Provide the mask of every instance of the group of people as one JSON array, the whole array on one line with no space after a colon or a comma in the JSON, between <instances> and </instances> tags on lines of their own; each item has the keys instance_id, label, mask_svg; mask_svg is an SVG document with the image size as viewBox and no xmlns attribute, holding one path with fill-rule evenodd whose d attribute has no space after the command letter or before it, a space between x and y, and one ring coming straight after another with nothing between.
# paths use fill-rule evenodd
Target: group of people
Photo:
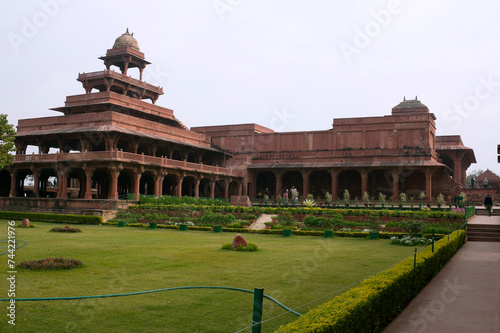
<instances>
[{"instance_id":1,"label":"group of people","mask_svg":"<svg viewBox=\"0 0 500 333\"><path fill-rule=\"evenodd\" d=\"M290 190L285 186L283 190L283 194L282 199L283 197L284 202L288 202L289 198L291 200L296 200L298 197L298 190L297 190L294 185Z\"/></svg>"},{"instance_id":2,"label":"group of people","mask_svg":"<svg viewBox=\"0 0 500 333\"><path fill-rule=\"evenodd\" d=\"M488 181L489 180L485 177L482 182L482 187L486 189L489 188ZM476 185L477 184L476 180L472 177L470 181L471 185L471 188L474 189ZM477 185L478 186L480 187L480 185Z\"/></svg>"}]
</instances>

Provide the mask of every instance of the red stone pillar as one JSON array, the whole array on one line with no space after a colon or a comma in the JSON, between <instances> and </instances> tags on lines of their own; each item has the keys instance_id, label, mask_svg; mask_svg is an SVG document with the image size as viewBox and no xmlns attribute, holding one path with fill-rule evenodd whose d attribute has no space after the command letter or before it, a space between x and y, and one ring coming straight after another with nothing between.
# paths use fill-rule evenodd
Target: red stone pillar
<instances>
[{"instance_id":1,"label":"red stone pillar","mask_svg":"<svg viewBox=\"0 0 500 333\"><path fill-rule=\"evenodd\" d=\"M283 193L282 184L283 171L279 170L275 170L274 173L276 182L275 183L275 198L276 198Z\"/></svg>"},{"instance_id":2,"label":"red stone pillar","mask_svg":"<svg viewBox=\"0 0 500 333\"><path fill-rule=\"evenodd\" d=\"M111 175L109 191L110 191L110 199L115 200L119 199L118 198L118 179L120 172L123 168L122 166L113 166L109 168L109 170Z\"/></svg>"},{"instance_id":3,"label":"red stone pillar","mask_svg":"<svg viewBox=\"0 0 500 333\"><path fill-rule=\"evenodd\" d=\"M395 170L390 173L392 173L393 189L393 200L399 200L399 171Z\"/></svg>"},{"instance_id":4,"label":"red stone pillar","mask_svg":"<svg viewBox=\"0 0 500 333\"><path fill-rule=\"evenodd\" d=\"M210 179L210 183L209 181L210 187L210 198L215 198L215 181L214 179Z\"/></svg>"},{"instance_id":5,"label":"red stone pillar","mask_svg":"<svg viewBox=\"0 0 500 333\"><path fill-rule=\"evenodd\" d=\"M238 191L237 195L240 196L242 196L242 186L243 188L242 183L244 181L239 181L238 184Z\"/></svg>"},{"instance_id":6,"label":"red stone pillar","mask_svg":"<svg viewBox=\"0 0 500 333\"><path fill-rule=\"evenodd\" d=\"M16 194L17 187L16 172L17 171L13 170L10 172L11 180L11 186L9 194L9 197L16 197L17 193Z\"/></svg>"},{"instance_id":7,"label":"red stone pillar","mask_svg":"<svg viewBox=\"0 0 500 333\"><path fill-rule=\"evenodd\" d=\"M155 175L155 185L154 194L157 196L161 196L162 194L162 188L163 182L165 175L166 174L161 171L158 171Z\"/></svg>"},{"instance_id":8,"label":"red stone pillar","mask_svg":"<svg viewBox=\"0 0 500 333\"><path fill-rule=\"evenodd\" d=\"M224 192L224 197L225 199L229 199L229 183L230 185L229 179L227 179L223 182L225 183L224 188L225 194Z\"/></svg>"},{"instance_id":9,"label":"red stone pillar","mask_svg":"<svg viewBox=\"0 0 500 333\"><path fill-rule=\"evenodd\" d=\"M40 173L38 169L36 167L32 166L31 165L31 170L33 174L34 179L33 190L34 196L38 198L39 196L39 177Z\"/></svg>"},{"instance_id":10,"label":"red stone pillar","mask_svg":"<svg viewBox=\"0 0 500 333\"><path fill-rule=\"evenodd\" d=\"M194 196L195 198L199 198L199 188L201 180L201 178L202 177L199 176L195 177L194 184Z\"/></svg>"},{"instance_id":11,"label":"red stone pillar","mask_svg":"<svg viewBox=\"0 0 500 333\"><path fill-rule=\"evenodd\" d=\"M368 193L368 178L369 170L362 169L361 171L360 169L361 181L361 193L361 198L364 198L364 195L367 191Z\"/></svg>"},{"instance_id":12,"label":"red stone pillar","mask_svg":"<svg viewBox=\"0 0 500 333\"><path fill-rule=\"evenodd\" d=\"M85 187L85 193L84 198L89 200L92 199L92 192L91 185L94 168L93 168L86 166L83 169L85 173L85 180L86 178Z\"/></svg>"},{"instance_id":13,"label":"red stone pillar","mask_svg":"<svg viewBox=\"0 0 500 333\"><path fill-rule=\"evenodd\" d=\"M57 173L58 175L58 186L57 197L58 199L67 198L67 170L63 169L59 169Z\"/></svg>"},{"instance_id":14,"label":"red stone pillar","mask_svg":"<svg viewBox=\"0 0 500 333\"><path fill-rule=\"evenodd\" d=\"M425 172L426 189L425 190L426 196L426 200L429 201L431 200L432 194L432 176L436 169L426 169Z\"/></svg>"},{"instance_id":15,"label":"red stone pillar","mask_svg":"<svg viewBox=\"0 0 500 333\"><path fill-rule=\"evenodd\" d=\"M178 197L182 197L182 185L184 176L180 175L178 176L177 189L177 195Z\"/></svg>"},{"instance_id":16,"label":"red stone pillar","mask_svg":"<svg viewBox=\"0 0 500 333\"><path fill-rule=\"evenodd\" d=\"M340 170L332 169L330 170L331 180L331 192L333 200L336 200L338 195L338 175L340 174Z\"/></svg>"},{"instance_id":17,"label":"red stone pillar","mask_svg":"<svg viewBox=\"0 0 500 333\"><path fill-rule=\"evenodd\" d=\"M140 181L143 171L144 171L142 167L137 170L136 169L133 175L134 179L132 193L136 195L137 199L139 198L140 194Z\"/></svg>"},{"instance_id":18,"label":"red stone pillar","mask_svg":"<svg viewBox=\"0 0 500 333\"><path fill-rule=\"evenodd\" d=\"M305 199L309 193L309 176L311 172L311 170L302 170L301 172L303 179L303 199Z\"/></svg>"}]
</instances>

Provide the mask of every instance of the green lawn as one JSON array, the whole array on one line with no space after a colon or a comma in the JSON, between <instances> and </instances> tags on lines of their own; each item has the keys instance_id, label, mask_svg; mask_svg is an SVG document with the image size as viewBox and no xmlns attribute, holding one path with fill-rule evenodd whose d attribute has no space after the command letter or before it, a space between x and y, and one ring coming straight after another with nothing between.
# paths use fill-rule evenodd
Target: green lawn
<instances>
[{"instance_id":1,"label":"green lawn","mask_svg":"<svg viewBox=\"0 0 500 333\"><path fill-rule=\"evenodd\" d=\"M83 233L53 233L48 231L57 224L35 223L37 228L16 228L17 240L26 240L28 245L16 251L16 262L51 257L77 258L84 262L84 267L68 271L37 272L18 270L16 288L17 298L54 297L113 294L182 286L223 286L251 289L261 286L267 294L302 314L334 297L334 292L384 269L413 254L414 248L391 246L389 240L375 240L302 236L285 237L273 235L243 234L246 239L257 244L260 250L256 252L221 251L221 245L232 241L234 234L160 229L121 228L113 226L77 226ZM231 332L235 332L251 325L253 294L221 290L178 290L141 295L98 299L16 302L16 327L7 324L7 302L2 302L0 332ZM264 320L273 319L264 323L262 332L271 332L280 326L298 318L292 314L285 314L283 309L265 299L264 304ZM0 298L7 298L7 254L0 257L0 268L4 275L0 283ZM0 221L0 239L7 239L7 221Z\"/></svg>"}]
</instances>

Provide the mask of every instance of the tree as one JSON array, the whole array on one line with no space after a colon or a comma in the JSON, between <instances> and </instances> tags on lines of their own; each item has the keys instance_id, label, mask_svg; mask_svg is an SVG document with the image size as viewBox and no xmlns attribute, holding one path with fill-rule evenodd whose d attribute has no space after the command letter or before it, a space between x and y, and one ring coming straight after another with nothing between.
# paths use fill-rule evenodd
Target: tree
<instances>
[{"instance_id":1,"label":"tree","mask_svg":"<svg viewBox=\"0 0 500 333\"><path fill-rule=\"evenodd\" d=\"M13 164L13 156L11 153L16 151L15 144L14 145L15 140L15 136L16 132L13 125L8 123L6 114L0 114L0 169L2 169L6 166Z\"/></svg>"},{"instance_id":2,"label":"tree","mask_svg":"<svg viewBox=\"0 0 500 333\"><path fill-rule=\"evenodd\" d=\"M471 186L471 178L473 178L475 179L485 171L481 169L476 169L471 171L470 171L466 177L466 185L469 189Z\"/></svg>"}]
</instances>

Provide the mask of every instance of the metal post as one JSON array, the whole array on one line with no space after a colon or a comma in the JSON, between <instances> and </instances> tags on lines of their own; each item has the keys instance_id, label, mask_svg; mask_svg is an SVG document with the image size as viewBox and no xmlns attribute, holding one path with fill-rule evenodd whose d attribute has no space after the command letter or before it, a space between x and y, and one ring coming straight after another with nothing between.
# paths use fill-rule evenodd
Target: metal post
<instances>
[{"instance_id":1,"label":"metal post","mask_svg":"<svg viewBox=\"0 0 500 333\"><path fill-rule=\"evenodd\" d=\"M432 253L434 253L434 246L435 238L434 233L435 235L435 230L433 227L432 232Z\"/></svg>"},{"instance_id":2,"label":"metal post","mask_svg":"<svg viewBox=\"0 0 500 333\"><path fill-rule=\"evenodd\" d=\"M415 280L416 268L417 252L417 248L415 248L414 259L414 270L412 278L411 290L410 295L410 299L414 298L413 297L414 281Z\"/></svg>"},{"instance_id":3,"label":"metal post","mask_svg":"<svg viewBox=\"0 0 500 333\"><path fill-rule=\"evenodd\" d=\"M261 333L262 309L263 311L263 301L264 289L262 288L254 288L254 303L253 307L252 328L252 333Z\"/></svg>"}]
</instances>

